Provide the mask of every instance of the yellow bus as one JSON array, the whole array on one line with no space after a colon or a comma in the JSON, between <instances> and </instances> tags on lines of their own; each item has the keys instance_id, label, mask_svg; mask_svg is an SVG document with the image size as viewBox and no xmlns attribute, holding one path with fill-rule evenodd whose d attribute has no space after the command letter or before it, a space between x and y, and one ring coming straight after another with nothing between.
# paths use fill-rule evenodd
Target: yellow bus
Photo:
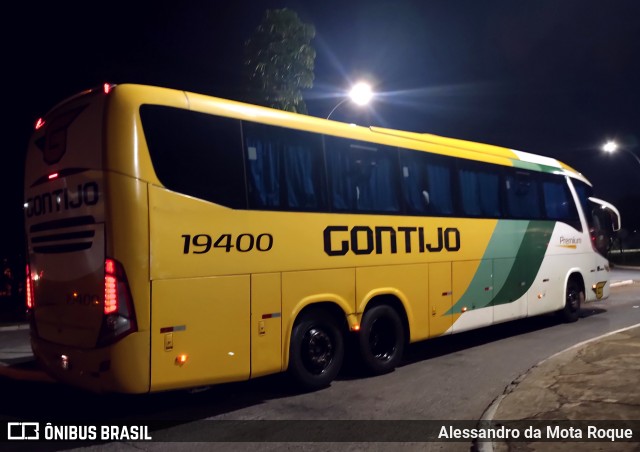
<instances>
[{"instance_id":1,"label":"yellow bus","mask_svg":"<svg viewBox=\"0 0 640 452\"><path fill-rule=\"evenodd\" d=\"M316 389L330 385L342 367L348 349L370 374L388 373L399 365L406 344L520 318L557 311L566 321L578 320L581 303L607 298L609 265L603 254L620 219L614 207L593 197L591 185L581 174L556 160L511 149L426 134L351 125L173 89L132 84L106 85L63 101L38 121L29 143L25 167L24 208L28 250L27 297L33 353L46 371L62 382L99 392L145 393L239 381L285 371L303 388Z\"/></svg>"}]
</instances>

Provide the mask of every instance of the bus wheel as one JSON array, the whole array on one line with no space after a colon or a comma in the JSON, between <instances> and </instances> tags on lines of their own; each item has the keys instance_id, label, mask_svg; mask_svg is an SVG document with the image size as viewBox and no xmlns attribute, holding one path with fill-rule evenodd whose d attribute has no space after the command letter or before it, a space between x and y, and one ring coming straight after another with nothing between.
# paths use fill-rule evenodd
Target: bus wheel
<instances>
[{"instance_id":1,"label":"bus wheel","mask_svg":"<svg viewBox=\"0 0 640 452\"><path fill-rule=\"evenodd\" d=\"M569 323L577 321L579 317L581 305L585 298L584 290L575 278L570 278L567 284L565 299L565 305L563 309L559 311L560 316L563 321Z\"/></svg>"},{"instance_id":2,"label":"bus wheel","mask_svg":"<svg viewBox=\"0 0 640 452\"><path fill-rule=\"evenodd\" d=\"M297 384L304 390L315 390L328 386L336 377L342 366L344 358L344 339L343 334L336 321L328 312L314 309L303 313L296 321L292 332L288 372Z\"/></svg>"},{"instance_id":3,"label":"bus wheel","mask_svg":"<svg viewBox=\"0 0 640 452\"><path fill-rule=\"evenodd\" d=\"M405 338L403 324L396 310L387 305L378 305L366 311L362 320L358 339L360 354L365 368L373 374L381 374L393 371L400 362L404 350Z\"/></svg>"}]
</instances>

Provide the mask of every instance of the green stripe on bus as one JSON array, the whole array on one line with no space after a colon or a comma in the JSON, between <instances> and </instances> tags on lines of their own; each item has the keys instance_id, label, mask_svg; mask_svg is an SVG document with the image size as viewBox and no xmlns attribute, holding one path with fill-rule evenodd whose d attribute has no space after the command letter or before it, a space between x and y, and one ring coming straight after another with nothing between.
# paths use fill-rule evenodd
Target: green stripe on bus
<instances>
[{"instance_id":1,"label":"green stripe on bus","mask_svg":"<svg viewBox=\"0 0 640 452\"><path fill-rule=\"evenodd\" d=\"M563 170L561 168L547 165L530 162L514 159L512 160L514 168L517 168L546 173L556 173Z\"/></svg>"},{"instance_id":2,"label":"green stripe on bus","mask_svg":"<svg viewBox=\"0 0 640 452\"><path fill-rule=\"evenodd\" d=\"M500 289L496 290L495 295L490 305L496 305L508 303L515 301L524 295L532 285L544 258L555 223L547 221L531 221L528 225L523 239L513 262ZM496 275L496 263L494 260L494 277L502 275Z\"/></svg>"},{"instance_id":3,"label":"green stripe on bus","mask_svg":"<svg viewBox=\"0 0 640 452\"><path fill-rule=\"evenodd\" d=\"M476 309L494 305L509 303L519 299L531 286L543 260L555 223L547 221L499 221L493 233L486 251L474 277L463 295L458 301L445 315L461 312L462 308L472 306ZM492 275L492 292L495 296L484 299L481 295L485 290L487 283L487 275Z\"/></svg>"}]
</instances>

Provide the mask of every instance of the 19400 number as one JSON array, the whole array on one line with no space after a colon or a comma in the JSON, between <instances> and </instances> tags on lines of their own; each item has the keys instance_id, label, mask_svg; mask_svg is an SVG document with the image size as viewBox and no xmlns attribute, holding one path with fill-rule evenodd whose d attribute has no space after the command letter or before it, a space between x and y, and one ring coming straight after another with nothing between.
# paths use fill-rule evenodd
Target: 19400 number
<instances>
[{"instance_id":1,"label":"19400 number","mask_svg":"<svg viewBox=\"0 0 640 452\"><path fill-rule=\"evenodd\" d=\"M186 234L182 235L183 241L183 254L205 254L215 248L223 249L228 253L234 248L239 252L248 252L253 250L254 248L258 251L265 252L271 250L273 243L273 235L265 233L254 236L253 234L243 233L234 238L232 234L222 234L214 241L213 237L207 234L198 234L194 235Z\"/></svg>"}]
</instances>

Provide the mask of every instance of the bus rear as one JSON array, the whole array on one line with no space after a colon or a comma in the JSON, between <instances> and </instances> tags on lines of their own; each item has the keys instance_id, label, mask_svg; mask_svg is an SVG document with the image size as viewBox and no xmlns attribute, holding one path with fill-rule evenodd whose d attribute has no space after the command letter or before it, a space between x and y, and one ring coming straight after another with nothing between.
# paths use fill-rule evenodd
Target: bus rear
<instances>
[{"instance_id":1,"label":"bus rear","mask_svg":"<svg viewBox=\"0 0 640 452\"><path fill-rule=\"evenodd\" d=\"M146 260L144 245L146 238L138 231L144 228L146 203L136 204L136 196L144 196L136 178L124 171L114 171L106 152L111 140L105 137L110 86L105 85L104 89L87 91L61 103L39 121L29 142L25 168L24 206L28 256L26 288L33 352L45 370L60 381L97 391L146 392L149 388L148 332L144 332L145 322L138 324L132 293L144 298L149 289L144 287L133 288L128 284L127 272ZM129 253L120 253L112 244L114 235L128 233L132 234ZM137 217L142 227L128 227L130 220ZM137 262L128 256L143 253Z\"/></svg>"}]
</instances>

